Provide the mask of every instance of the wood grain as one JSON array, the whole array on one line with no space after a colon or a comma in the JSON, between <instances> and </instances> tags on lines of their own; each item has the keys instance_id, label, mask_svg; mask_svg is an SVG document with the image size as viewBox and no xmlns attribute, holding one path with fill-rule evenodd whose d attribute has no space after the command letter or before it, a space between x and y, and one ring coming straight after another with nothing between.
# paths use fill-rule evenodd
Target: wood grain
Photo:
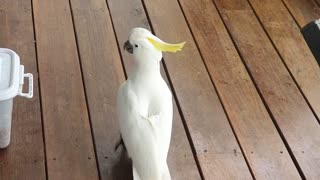
<instances>
[{"instance_id":1,"label":"wood grain","mask_svg":"<svg viewBox=\"0 0 320 180\"><path fill-rule=\"evenodd\" d=\"M193 156L191 148L185 131L182 122L182 121L176 104L174 100L174 110L173 129L171 143L168 156L168 163L172 179L178 180L193 179L191 180L201 179L195 160ZM143 7L140 1L136 0L131 1L117 0L109 0L108 2L113 20L118 42L119 47L122 47L124 42L128 39L128 36L131 29L135 27L144 27L142 28L150 29ZM132 60L132 55L124 51L123 48L120 48L126 70L129 75L133 67ZM161 66L161 73L165 80L169 84L166 73L165 72L163 66ZM125 22L124 19L129 19Z\"/></svg>"},{"instance_id":2,"label":"wood grain","mask_svg":"<svg viewBox=\"0 0 320 180\"><path fill-rule=\"evenodd\" d=\"M14 3L9 0L0 0L0 47L5 47L14 50L20 57L21 64L25 65L25 71L34 74L34 95L33 99L27 99L19 97L15 97L12 121L11 145L6 149L0 150L0 180L26 179L41 180L46 180L43 137L42 133L40 103L38 82L37 65L36 60L34 38L31 3L30 1L19 0Z\"/></svg>"},{"instance_id":3,"label":"wood grain","mask_svg":"<svg viewBox=\"0 0 320 180\"><path fill-rule=\"evenodd\" d=\"M182 52L174 54L165 53L164 56L165 63L169 73L169 77L173 84L173 88L176 94L193 142L194 143L196 155L198 159L205 179L232 179L236 178L243 179L248 179L252 178L245 161L242 153L233 133L227 118L204 65L200 55L193 40L187 25L177 1L163 0L165 1L156 0L152 1L144 1L150 19L157 36L165 41L172 42L177 42L186 41L187 43Z\"/></svg>"},{"instance_id":4,"label":"wood grain","mask_svg":"<svg viewBox=\"0 0 320 180\"><path fill-rule=\"evenodd\" d=\"M117 44L107 6L105 0L94 0L90 1L84 0L71 0L71 4L76 32L79 48L80 57L82 64L83 74L88 102L89 109L97 153L101 179L129 179L132 175L131 164L127 161L122 161L123 153L121 150L115 152L115 148L120 138L120 134L116 112L116 99L118 89L125 79ZM123 173L118 174L119 170Z\"/></svg>"},{"instance_id":5,"label":"wood grain","mask_svg":"<svg viewBox=\"0 0 320 180\"><path fill-rule=\"evenodd\" d=\"M47 157L48 179L78 179L93 180L98 178L95 155L93 145L87 108L81 74L77 49L69 3L68 1L60 0L53 1L47 0L34 0L33 4L38 55L39 67L42 102Z\"/></svg>"},{"instance_id":6,"label":"wood grain","mask_svg":"<svg viewBox=\"0 0 320 180\"><path fill-rule=\"evenodd\" d=\"M262 96L271 112L289 147L294 157L302 170L304 175L309 179L318 179L319 177L320 137L319 125L317 121L290 75L281 60L254 14L250 6L247 1L243 0L235 2L230 0L226 1L219 0L215 0L224 20L254 80ZM263 7L269 11L275 12L276 7L272 6L265 2ZM295 45L295 40L288 41L285 50L293 52L290 45ZM281 27L281 24L274 23L275 27ZM290 28L294 28L295 24L291 24ZM272 22L272 16L267 18ZM308 78L314 78L309 74ZM278 9L276 12L283 12ZM256 1L255 6L258 4Z\"/></svg>"},{"instance_id":7,"label":"wood grain","mask_svg":"<svg viewBox=\"0 0 320 180\"><path fill-rule=\"evenodd\" d=\"M320 0L314 0L317 4L320 8Z\"/></svg>"},{"instance_id":8,"label":"wood grain","mask_svg":"<svg viewBox=\"0 0 320 180\"><path fill-rule=\"evenodd\" d=\"M280 1L276 0L266 0L263 6L260 0L251 0L252 5L264 26L267 32L271 38L275 46L278 50L285 63L288 67L294 78L309 102L311 106L318 118L320 118L320 69L317 62L312 54L303 37L301 33L299 28L285 7ZM266 9L271 9L272 7L272 11Z\"/></svg>"},{"instance_id":9,"label":"wood grain","mask_svg":"<svg viewBox=\"0 0 320 180\"><path fill-rule=\"evenodd\" d=\"M315 20L320 18L320 9L319 7L314 0L283 0L284 3L290 11L293 16L300 27L301 28L305 26L307 24Z\"/></svg>"},{"instance_id":10,"label":"wood grain","mask_svg":"<svg viewBox=\"0 0 320 180\"><path fill-rule=\"evenodd\" d=\"M290 156L277 131L268 113L235 48L214 5L211 0L196 0L192 1L184 0L180 0L181 4L204 59L206 63L211 76L216 85L218 91L241 145L248 160L249 164L256 179L298 179L299 175Z\"/></svg>"}]
</instances>

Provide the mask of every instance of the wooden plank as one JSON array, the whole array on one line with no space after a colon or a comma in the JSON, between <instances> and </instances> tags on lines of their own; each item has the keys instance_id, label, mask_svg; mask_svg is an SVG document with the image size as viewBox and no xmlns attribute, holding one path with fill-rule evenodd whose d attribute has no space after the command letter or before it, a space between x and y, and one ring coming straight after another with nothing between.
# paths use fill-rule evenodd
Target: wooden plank
<instances>
[{"instance_id":1,"label":"wooden plank","mask_svg":"<svg viewBox=\"0 0 320 180\"><path fill-rule=\"evenodd\" d=\"M185 120L193 142L198 160L205 179L250 179L251 175L246 164L241 151L228 122L228 120L223 110L199 53L196 48L177 2L163 1L145 1L152 24L160 38L172 42L187 41L187 44L182 52L175 54L165 54L166 65L169 71L169 78L173 84L173 89L177 96L181 110ZM127 39L129 28L139 25L144 27L148 27L146 17L142 8L141 2L137 1L113 0L109 0L110 9L117 32L121 33L117 36L123 41ZM166 11L159 11L159 9L166 9ZM188 176L186 179L194 179Z\"/></svg>"},{"instance_id":2,"label":"wooden plank","mask_svg":"<svg viewBox=\"0 0 320 180\"><path fill-rule=\"evenodd\" d=\"M100 177L103 179L128 179L132 176L131 163L122 163L121 159L123 154L121 151L115 152L115 147L120 138L120 135L116 113L116 100L118 88L125 79L117 44L105 0L94 0L90 1L84 0L71 0L71 5L73 14L76 33L78 42L80 57L82 64L83 74L88 100L89 111L91 119L100 171ZM127 177L119 177L119 174L116 174L117 170L121 171L123 175L127 175Z\"/></svg>"},{"instance_id":3,"label":"wooden plank","mask_svg":"<svg viewBox=\"0 0 320 180\"><path fill-rule=\"evenodd\" d=\"M309 102L311 106L318 118L320 118L320 69L315 59L305 41L301 33L299 28L286 8L280 1L276 0L266 0L266 2L262 4L259 0L252 0L251 2L264 27L265 27L275 46L278 50L285 63L288 67L294 78Z\"/></svg>"},{"instance_id":4,"label":"wooden plank","mask_svg":"<svg viewBox=\"0 0 320 180\"><path fill-rule=\"evenodd\" d=\"M181 4L194 35L212 78L216 86L231 122L246 156L249 164L256 179L298 179L299 175L290 156L277 131L262 101L233 44L215 7L211 0L196 0L192 1L184 0L180 0Z\"/></svg>"},{"instance_id":5,"label":"wooden plank","mask_svg":"<svg viewBox=\"0 0 320 180\"><path fill-rule=\"evenodd\" d=\"M47 158L48 179L88 179L93 180L98 178L95 155L93 145L86 103L82 81L75 37L70 9L69 2L64 0L58 0L54 1L46 0L35 0L33 2L39 66L39 71L41 79L41 90L43 114L45 134Z\"/></svg>"},{"instance_id":6,"label":"wooden plank","mask_svg":"<svg viewBox=\"0 0 320 180\"><path fill-rule=\"evenodd\" d=\"M168 163L172 179L178 180L179 179L183 180L186 179L201 179L195 160L193 156L191 148L185 131L182 122L175 100L173 106L174 110L173 129L171 143L168 156ZM143 7L140 1L135 0L126 2L117 0L118 1L108 1L110 7L111 15L113 19L115 29L119 45L122 48L123 44L128 38L129 33L131 29L138 26L150 29ZM121 48L121 53L124 61L125 69L129 75L133 67L132 60L132 55L126 52ZM161 66L161 73L165 80L169 84L167 76L162 65ZM124 22L124 19L128 19L129 20Z\"/></svg>"},{"instance_id":7,"label":"wooden plank","mask_svg":"<svg viewBox=\"0 0 320 180\"><path fill-rule=\"evenodd\" d=\"M319 177L320 137L319 125L317 121L290 75L258 21L248 2L244 0L238 1L215 0L224 20L256 84L260 92L269 108L293 155L302 170L304 175L309 179L318 179ZM265 10L273 11L274 6L270 7L267 2L263 3ZM292 45L292 40L285 45L290 48L288 44Z\"/></svg>"},{"instance_id":8,"label":"wooden plank","mask_svg":"<svg viewBox=\"0 0 320 180\"><path fill-rule=\"evenodd\" d=\"M283 1L286 6L290 11L293 16L300 27L301 28L305 26L307 24L315 20L320 18L320 9L319 7L314 0L283 0Z\"/></svg>"},{"instance_id":9,"label":"wooden plank","mask_svg":"<svg viewBox=\"0 0 320 180\"><path fill-rule=\"evenodd\" d=\"M0 47L4 47L11 48L19 54L21 62L25 67L25 71L33 73L34 77L34 95L33 99L15 98L12 121L11 145L6 149L0 150L0 180L25 179L42 180L46 178L45 170L43 136L42 134L41 115L38 82L36 57L35 50L33 27L32 16L31 1L26 1L20 0L13 3L9 0L0 0Z\"/></svg>"}]
</instances>

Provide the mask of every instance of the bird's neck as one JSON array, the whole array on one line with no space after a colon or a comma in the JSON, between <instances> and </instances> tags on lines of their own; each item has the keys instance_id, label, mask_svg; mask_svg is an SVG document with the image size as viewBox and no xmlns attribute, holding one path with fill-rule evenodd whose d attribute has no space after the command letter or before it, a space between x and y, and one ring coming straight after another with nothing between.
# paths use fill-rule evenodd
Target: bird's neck
<instances>
[{"instance_id":1,"label":"bird's neck","mask_svg":"<svg viewBox=\"0 0 320 180\"><path fill-rule=\"evenodd\" d=\"M160 61L156 61L148 60L150 62L136 63L135 62L134 67L132 72L130 76L128 77L131 79L140 80L138 81L152 79L161 77L160 70Z\"/></svg>"}]
</instances>

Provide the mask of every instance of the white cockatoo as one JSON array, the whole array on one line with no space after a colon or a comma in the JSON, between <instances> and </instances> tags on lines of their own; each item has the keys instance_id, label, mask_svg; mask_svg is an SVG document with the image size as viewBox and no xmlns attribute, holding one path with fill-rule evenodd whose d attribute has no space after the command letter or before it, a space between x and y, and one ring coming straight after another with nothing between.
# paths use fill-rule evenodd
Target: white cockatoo
<instances>
[{"instance_id":1,"label":"white cockatoo","mask_svg":"<svg viewBox=\"0 0 320 180\"><path fill-rule=\"evenodd\" d=\"M166 83L160 73L160 62L162 58L162 52L176 52L181 50L185 43L175 44L166 43L155 36L148 30L141 28L134 28L130 33L128 41L124 45L124 49L133 55L133 59L134 63L132 72L127 79L121 86L118 93L117 104L117 108L121 134L129 155L132 159L134 180L171 180L170 173L167 164L167 157L171 136L173 114L172 95Z\"/></svg>"}]
</instances>

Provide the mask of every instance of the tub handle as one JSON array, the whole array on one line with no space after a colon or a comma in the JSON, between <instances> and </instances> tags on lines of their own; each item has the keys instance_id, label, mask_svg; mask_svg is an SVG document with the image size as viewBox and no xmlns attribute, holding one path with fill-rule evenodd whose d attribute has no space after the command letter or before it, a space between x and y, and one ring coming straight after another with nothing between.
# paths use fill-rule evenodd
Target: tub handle
<instances>
[{"instance_id":1,"label":"tub handle","mask_svg":"<svg viewBox=\"0 0 320 180\"><path fill-rule=\"evenodd\" d=\"M23 85L23 82L20 86L19 93L20 96L28 98L32 98L33 96L33 75L30 73L26 73L28 74L24 74L23 77L24 78L28 78L29 80L29 89L28 93L24 93L22 92L23 88L22 89Z\"/></svg>"}]
</instances>

